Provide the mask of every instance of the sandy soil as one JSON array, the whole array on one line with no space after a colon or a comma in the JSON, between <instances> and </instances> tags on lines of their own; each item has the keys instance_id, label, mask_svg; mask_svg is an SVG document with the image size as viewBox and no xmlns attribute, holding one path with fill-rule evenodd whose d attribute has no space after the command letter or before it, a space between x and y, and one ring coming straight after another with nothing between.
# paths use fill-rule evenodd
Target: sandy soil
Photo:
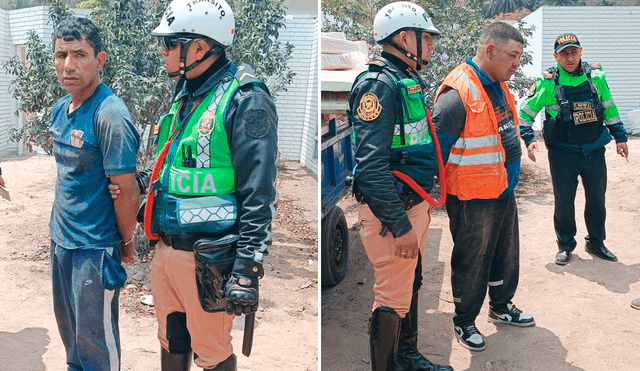
<instances>
[{"instance_id":1,"label":"sandy soil","mask_svg":"<svg viewBox=\"0 0 640 371\"><path fill-rule=\"evenodd\" d=\"M59 336L53 313L49 261L49 242L48 223L53 197L53 190L56 172L54 159L50 156L27 157L3 159L2 167L5 181L12 197L11 203L0 198L0 367L1 371L33 371L66 369L64 348ZM265 260L265 277L261 282L261 308L257 314L253 352L248 359L241 354L242 330L243 320L236 320L232 334L239 370L290 370L299 371L318 370L318 310L317 201L317 178L298 163L287 162L285 167L280 170L278 184L280 194L279 213L273 228L274 243L270 254ZM129 279L120 296L120 321L122 352L122 370L145 371L159 369L159 344L156 337L157 327L153 308L140 303L140 296L150 294L149 279L151 252L127 267Z\"/></svg>"},{"instance_id":2,"label":"sandy soil","mask_svg":"<svg viewBox=\"0 0 640 371\"><path fill-rule=\"evenodd\" d=\"M434 362L449 364L457 370L529 371L534 370L570 371L636 371L640 370L640 311L630 308L630 301L640 296L640 254L638 248L640 237L640 184L638 178L640 163L640 139L632 138L628 143L631 155L628 162L616 155L614 144L609 144L606 154L608 167L607 218L607 245L619 258L618 262L606 262L585 253L582 237L586 235L583 216L584 194L580 185L577 198L578 245L570 263L563 267L556 265L554 259L557 250L553 228L553 198L545 146L541 143L536 164L523 157L522 180L517 189L521 240L520 283L513 303L535 317L536 327L520 328L488 323L486 302L475 324L485 336L487 347L484 352L471 352L461 347L453 337L451 317L454 310L450 282L450 256L452 245L445 208L434 210L424 262L425 277L420 302L419 349ZM321 290L322 330L322 370L358 371L369 369L368 336L368 321L372 300L373 270L365 255L358 233L356 206L352 198L341 201L350 229L350 267L345 280L335 287Z\"/></svg>"}]
</instances>

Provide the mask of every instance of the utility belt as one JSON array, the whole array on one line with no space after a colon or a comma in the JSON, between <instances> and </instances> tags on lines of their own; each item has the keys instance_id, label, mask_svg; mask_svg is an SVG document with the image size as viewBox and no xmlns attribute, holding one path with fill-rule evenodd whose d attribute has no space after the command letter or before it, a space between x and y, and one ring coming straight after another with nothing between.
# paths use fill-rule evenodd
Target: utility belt
<instances>
[{"instance_id":1,"label":"utility belt","mask_svg":"<svg viewBox=\"0 0 640 371\"><path fill-rule=\"evenodd\" d=\"M169 235L161 231L160 230L159 235L160 239L167 245L177 250L193 252L193 247L197 240L202 238L194 235L185 237L173 235Z\"/></svg>"},{"instance_id":2,"label":"utility belt","mask_svg":"<svg viewBox=\"0 0 640 371\"><path fill-rule=\"evenodd\" d=\"M398 196L400 197L400 198L403 203L405 211L409 210L415 206L423 202L424 200L421 196L416 193L412 192L404 192ZM366 204L363 197L361 197L358 201L362 204Z\"/></svg>"},{"instance_id":3,"label":"utility belt","mask_svg":"<svg viewBox=\"0 0 640 371\"><path fill-rule=\"evenodd\" d=\"M159 237L166 245L178 250L193 252L195 260L196 285L201 306L205 312L220 312L225 310L226 303L225 288L227 281L231 275L236 257L237 242L240 236L236 234L228 234L221 236L202 236L192 235L182 236L168 235L160 230Z\"/></svg>"},{"instance_id":4,"label":"utility belt","mask_svg":"<svg viewBox=\"0 0 640 371\"><path fill-rule=\"evenodd\" d=\"M409 191L411 192L404 192L400 194L400 198L402 201L404 205L405 210L407 211L414 207L415 206L423 202L424 200L421 196L414 192Z\"/></svg>"}]
</instances>

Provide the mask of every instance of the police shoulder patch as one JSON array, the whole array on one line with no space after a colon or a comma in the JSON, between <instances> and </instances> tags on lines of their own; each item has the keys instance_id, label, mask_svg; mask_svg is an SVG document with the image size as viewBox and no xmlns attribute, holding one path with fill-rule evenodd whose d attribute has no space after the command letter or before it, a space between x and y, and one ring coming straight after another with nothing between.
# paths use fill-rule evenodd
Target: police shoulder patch
<instances>
[{"instance_id":1,"label":"police shoulder patch","mask_svg":"<svg viewBox=\"0 0 640 371\"><path fill-rule=\"evenodd\" d=\"M372 121L379 117L381 112L382 108L376 95L372 93L365 93L361 98L357 110L358 115L362 120L367 121Z\"/></svg>"},{"instance_id":2,"label":"police shoulder patch","mask_svg":"<svg viewBox=\"0 0 640 371\"><path fill-rule=\"evenodd\" d=\"M553 76L552 73L547 72L546 74L545 72L544 78L547 79L552 79Z\"/></svg>"},{"instance_id":3,"label":"police shoulder patch","mask_svg":"<svg viewBox=\"0 0 640 371\"><path fill-rule=\"evenodd\" d=\"M245 122L245 130L247 135L253 138L259 139L264 137L268 134L269 130L269 123L266 117L268 113L263 109L249 109L243 114L243 118Z\"/></svg>"},{"instance_id":4,"label":"police shoulder patch","mask_svg":"<svg viewBox=\"0 0 640 371\"><path fill-rule=\"evenodd\" d=\"M527 97L531 97L535 94L536 90L536 83L534 82L529 89L527 96Z\"/></svg>"},{"instance_id":5,"label":"police shoulder patch","mask_svg":"<svg viewBox=\"0 0 640 371\"><path fill-rule=\"evenodd\" d=\"M594 62L595 63L591 63L591 68L595 70L596 69L602 69L602 65L600 63Z\"/></svg>"}]
</instances>

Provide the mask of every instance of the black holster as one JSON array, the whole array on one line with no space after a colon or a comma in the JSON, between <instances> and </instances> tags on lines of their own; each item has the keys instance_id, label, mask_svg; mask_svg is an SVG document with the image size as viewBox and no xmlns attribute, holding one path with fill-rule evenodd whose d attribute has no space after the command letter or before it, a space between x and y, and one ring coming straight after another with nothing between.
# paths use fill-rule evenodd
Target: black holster
<instances>
[{"instance_id":1,"label":"black holster","mask_svg":"<svg viewBox=\"0 0 640 371\"><path fill-rule=\"evenodd\" d=\"M225 311L226 302L225 289L226 284L231 275L236 257L236 244L239 238L238 235L231 234L223 237L206 237L198 239L193 246L196 266L195 272L197 288L200 301L202 308L207 312L218 312Z\"/></svg>"}]
</instances>

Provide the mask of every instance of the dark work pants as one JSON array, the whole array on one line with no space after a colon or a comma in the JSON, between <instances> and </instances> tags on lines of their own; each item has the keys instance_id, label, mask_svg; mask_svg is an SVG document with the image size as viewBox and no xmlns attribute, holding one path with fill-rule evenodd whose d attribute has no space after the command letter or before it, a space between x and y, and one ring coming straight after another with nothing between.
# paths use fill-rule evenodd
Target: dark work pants
<instances>
[{"instance_id":1,"label":"dark work pants","mask_svg":"<svg viewBox=\"0 0 640 371\"><path fill-rule=\"evenodd\" d=\"M585 157L582 153L574 152L556 147L551 145L548 149L548 154L555 201L554 224L559 250L573 251L576 246L575 198L578 184L578 175L581 178L585 193L585 204L584 217L588 235L586 237L587 243L594 246L601 246L605 238L605 221L606 217L605 198L607 179L607 172L605 158L605 147L593 152Z\"/></svg>"},{"instance_id":2,"label":"dark work pants","mask_svg":"<svg viewBox=\"0 0 640 371\"><path fill-rule=\"evenodd\" d=\"M451 261L452 276L451 281L455 307L454 325L458 326L473 323L479 313L485 298L488 286L491 307L502 307L511 302L517 288L519 277L519 233L516 200L512 192L507 198L485 202L460 201L457 197L448 194L446 204L447 212L450 219L450 228L454 244Z\"/></svg>"},{"instance_id":3,"label":"dark work pants","mask_svg":"<svg viewBox=\"0 0 640 371\"><path fill-rule=\"evenodd\" d=\"M105 253L113 254L113 248L92 250L78 249L66 249L51 241L51 265L54 312L60 335L66 350L67 371L120 371L120 358L121 354L118 321L118 301L120 289L109 290L104 287L103 280ZM63 370L60 364L56 370Z\"/></svg>"}]
</instances>

